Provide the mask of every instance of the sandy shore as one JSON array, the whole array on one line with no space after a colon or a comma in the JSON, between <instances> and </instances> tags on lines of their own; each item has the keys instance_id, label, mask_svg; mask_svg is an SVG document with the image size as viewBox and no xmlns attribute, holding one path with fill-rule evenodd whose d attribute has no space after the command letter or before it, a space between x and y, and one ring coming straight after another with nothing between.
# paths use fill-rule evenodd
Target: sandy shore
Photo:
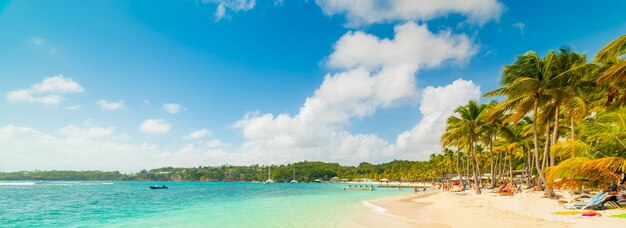
<instances>
[{"instance_id":1,"label":"sandy shore","mask_svg":"<svg viewBox=\"0 0 626 228\"><path fill-rule=\"evenodd\" d=\"M554 200L542 198L542 193L521 193L513 197L507 196L495 196L494 194L484 193L480 195L471 194L464 196L454 195L448 192L434 192L430 193L407 194L388 197L371 201L370 216L364 216L355 219L357 224L368 227L480 227L498 225L513 227L527 227L531 226L542 227L623 227L626 223L626 219L610 218L610 215L626 213L624 209L603 210L598 212L603 216L599 217L582 218L578 215L558 215L553 213L559 211L567 211Z\"/></svg>"}]
</instances>

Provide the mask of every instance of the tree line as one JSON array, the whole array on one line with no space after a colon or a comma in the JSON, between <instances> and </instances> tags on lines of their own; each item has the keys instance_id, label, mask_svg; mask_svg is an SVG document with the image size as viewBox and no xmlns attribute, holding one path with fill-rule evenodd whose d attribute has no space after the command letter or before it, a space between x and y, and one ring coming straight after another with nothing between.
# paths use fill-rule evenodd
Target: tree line
<instances>
[{"instance_id":1,"label":"tree line","mask_svg":"<svg viewBox=\"0 0 626 228\"><path fill-rule=\"evenodd\" d=\"M554 196L553 187L568 188L595 187L618 181L626 169L626 73L626 34L608 44L596 54L592 61L588 61L586 54L576 52L568 48L550 51L542 57L533 50L517 56L514 62L503 67L500 87L483 95L484 98L504 98L486 103L471 101L457 108L454 115L447 119L445 133L440 137L443 144L443 153L431 156L431 162L438 164L438 173L473 179L475 191L480 194L481 185L494 187L498 179L514 180L515 176L528 185L534 183L545 190L547 195Z\"/></svg>"},{"instance_id":2,"label":"tree line","mask_svg":"<svg viewBox=\"0 0 626 228\"><path fill-rule=\"evenodd\" d=\"M136 173L124 174L119 172L89 171L31 171L0 173L0 180L61 180L84 181L197 181L234 182L266 181L269 177L278 182L288 182L294 179L300 182L311 182L317 179L322 181L337 180L377 180L384 179L403 181L430 181L437 177L430 161L408 161L396 160L391 162L376 165L364 162L356 166L343 166L337 163L331 163L306 161L283 165L268 165L236 166L226 165L213 167L209 166L203 166L188 168L165 167L148 170L142 170Z\"/></svg>"}]
</instances>

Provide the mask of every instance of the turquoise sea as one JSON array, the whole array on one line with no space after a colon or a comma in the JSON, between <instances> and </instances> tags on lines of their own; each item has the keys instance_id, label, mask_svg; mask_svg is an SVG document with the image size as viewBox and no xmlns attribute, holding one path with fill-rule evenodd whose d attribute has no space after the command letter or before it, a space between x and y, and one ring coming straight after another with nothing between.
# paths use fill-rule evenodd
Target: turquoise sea
<instances>
[{"instance_id":1,"label":"turquoise sea","mask_svg":"<svg viewBox=\"0 0 626 228\"><path fill-rule=\"evenodd\" d=\"M412 189L401 190L393 189L376 189L376 191L341 191L348 184L282 183L269 184L255 183L160 182L89 182L67 181L0 181L0 227L97 227L101 226L114 227L152 227L156 226L175 227L339 227L346 223L357 211L362 211L367 200L374 199L393 194L410 193ZM170 189L152 190L148 186L166 184Z\"/></svg>"}]
</instances>

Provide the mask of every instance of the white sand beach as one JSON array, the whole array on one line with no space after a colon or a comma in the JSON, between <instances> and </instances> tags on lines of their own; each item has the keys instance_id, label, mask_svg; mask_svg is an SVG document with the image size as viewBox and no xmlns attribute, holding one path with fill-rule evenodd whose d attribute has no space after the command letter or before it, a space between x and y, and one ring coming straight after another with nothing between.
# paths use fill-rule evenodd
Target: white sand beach
<instances>
[{"instance_id":1,"label":"white sand beach","mask_svg":"<svg viewBox=\"0 0 626 228\"><path fill-rule=\"evenodd\" d=\"M582 217L578 215L558 215L553 213L559 211L567 211L557 201L543 198L541 192L518 194L514 196L497 196L487 193L477 195L470 193L464 196L455 195L448 192L432 192L388 197L372 201L372 204L384 208L384 212L361 218L360 224L367 227L471 227L480 227L498 225L514 227L622 227L626 223L624 219L607 217L611 215L626 213L626 209L616 209L597 211L602 215L597 217ZM380 215L388 217L377 222L372 220L381 219ZM393 220L393 223L384 223Z\"/></svg>"}]
</instances>

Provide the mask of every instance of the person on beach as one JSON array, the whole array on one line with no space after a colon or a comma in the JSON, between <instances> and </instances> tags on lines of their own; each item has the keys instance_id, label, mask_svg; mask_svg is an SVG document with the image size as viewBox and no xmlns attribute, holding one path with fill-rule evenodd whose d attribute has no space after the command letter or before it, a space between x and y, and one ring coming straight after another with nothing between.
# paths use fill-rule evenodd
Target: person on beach
<instances>
[{"instance_id":1,"label":"person on beach","mask_svg":"<svg viewBox=\"0 0 626 228\"><path fill-rule=\"evenodd\" d=\"M617 202L618 200L617 196L618 194L618 188L617 184L613 183L611 183L604 192L609 193L609 196L604 199L600 204L601 207L604 208L605 203L610 202Z\"/></svg>"},{"instance_id":2,"label":"person on beach","mask_svg":"<svg viewBox=\"0 0 626 228\"><path fill-rule=\"evenodd\" d=\"M506 180L504 181L503 182L498 191L500 193L506 193L511 189L509 189L507 181Z\"/></svg>"}]
</instances>

